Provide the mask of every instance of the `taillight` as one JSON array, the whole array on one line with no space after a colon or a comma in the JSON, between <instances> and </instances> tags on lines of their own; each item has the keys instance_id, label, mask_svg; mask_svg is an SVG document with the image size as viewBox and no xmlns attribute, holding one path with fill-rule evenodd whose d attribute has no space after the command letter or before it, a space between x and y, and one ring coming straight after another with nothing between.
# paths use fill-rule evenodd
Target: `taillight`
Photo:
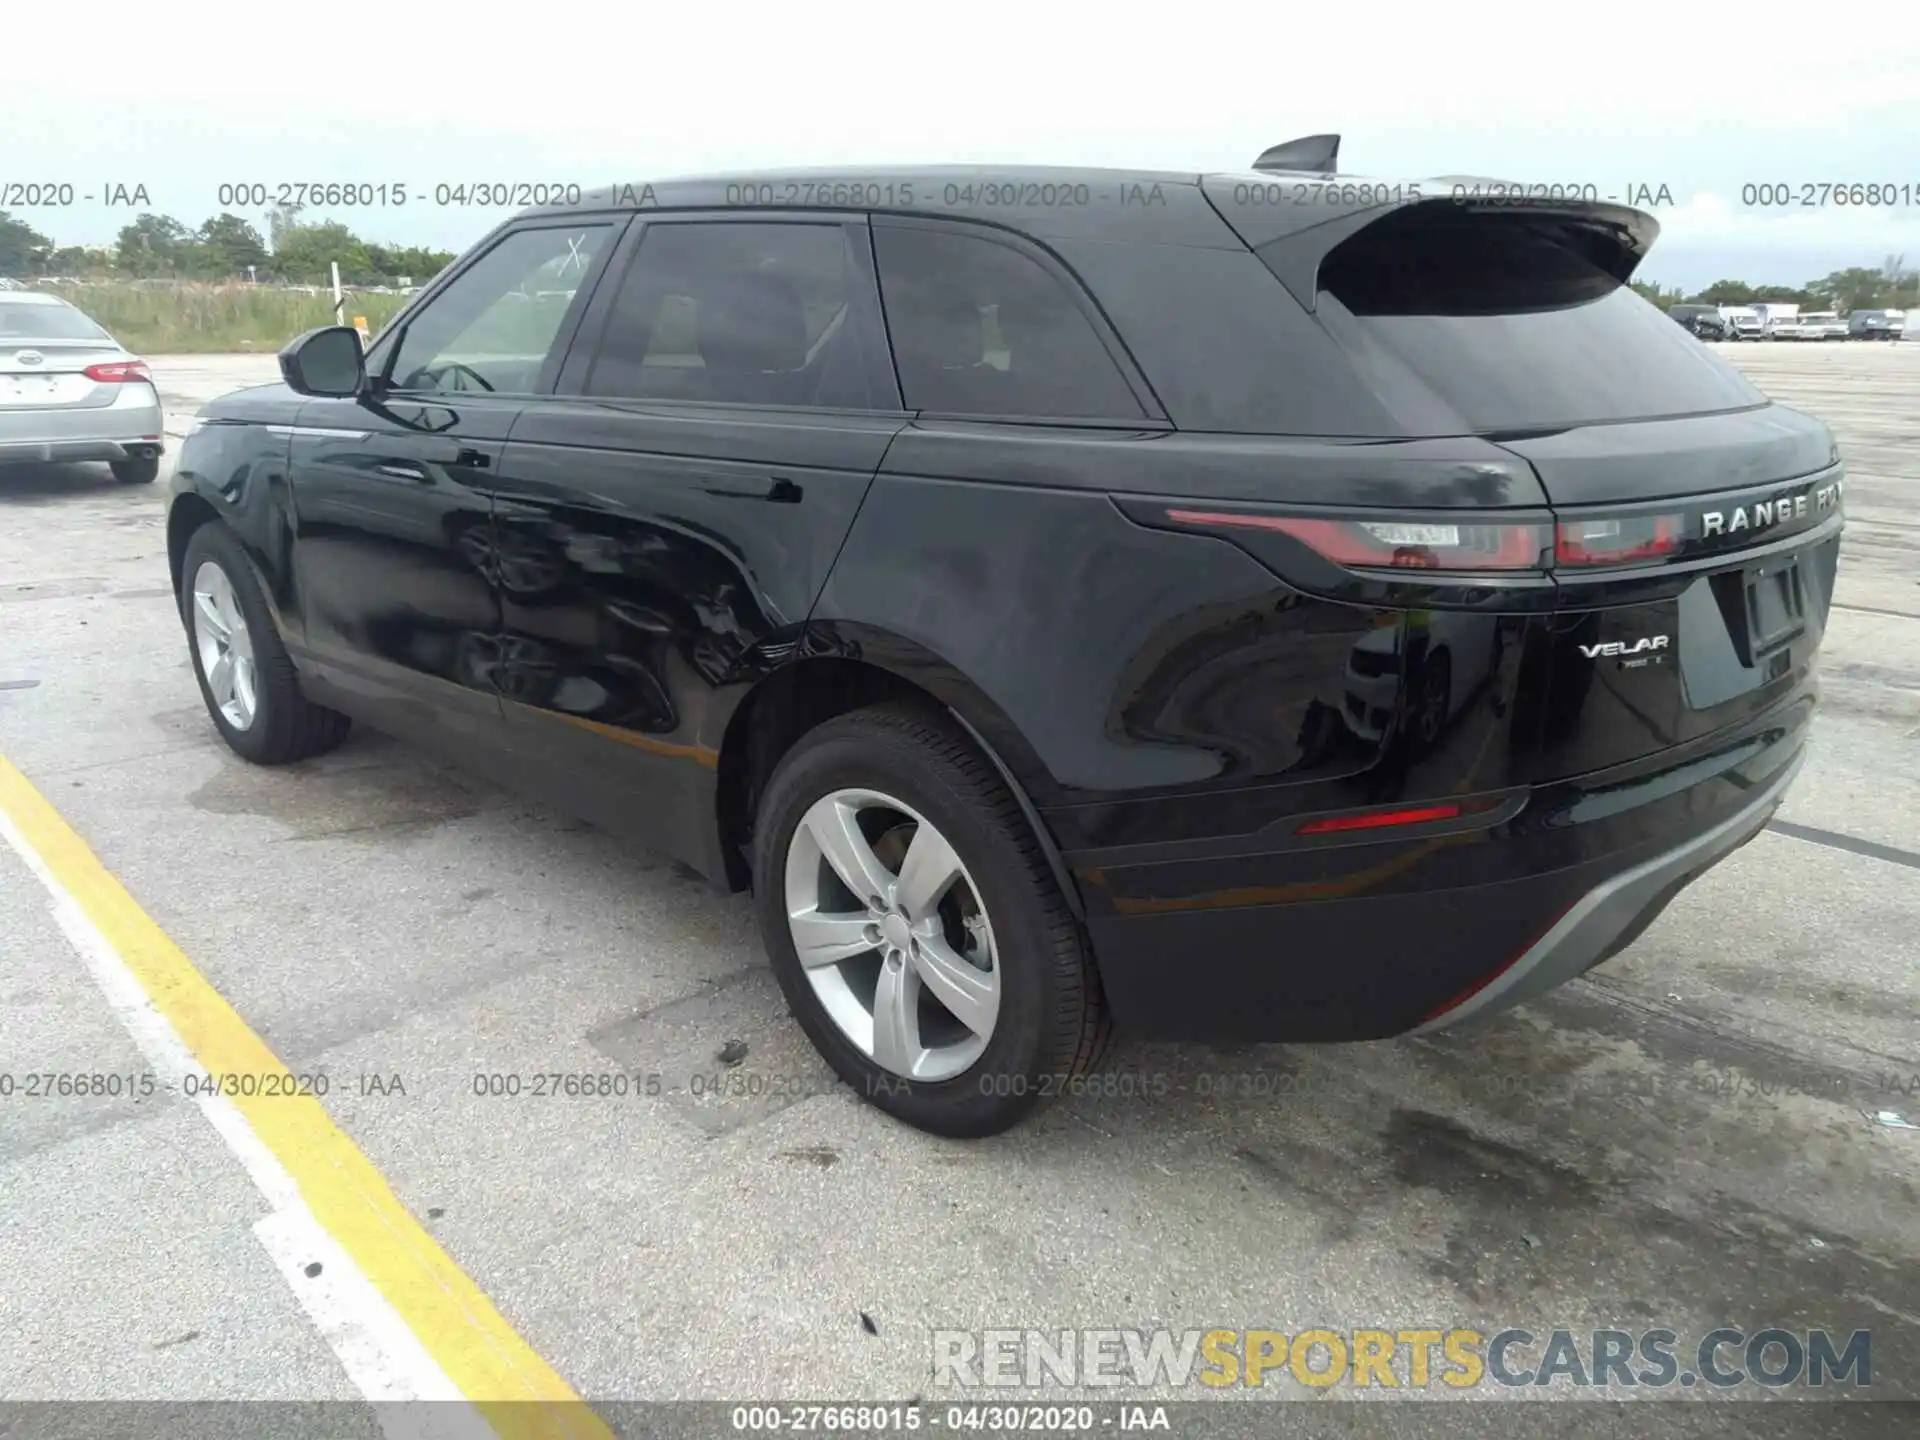
<instances>
[{"instance_id":1,"label":"taillight","mask_svg":"<svg viewBox=\"0 0 1920 1440\"><path fill-rule=\"evenodd\" d=\"M1457 803L1443 803L1415 807L1326 817L1301 824L1295 832L1301 836L1385 828L1459 818L1463 813L1463 806Z\"/></svg>"},{"instance_id":2,"label":"taillight","mask_svg":"<svg viewBox=\"0 0 1920 1440\"><path fill-rule=\"evenodd\" d=\"M1686 520L1679 514L1562 521L1485 522L1394 518L1377 520L1334 519L1254 512L1171 508L1164 511L1167 521L1198 528L1251 530L1288 535L1336 564L1379 569L1411 569L1452 572L1531 571L1618 565L1678 554L1686 537Z\"/></svg>"},{"instance_id":3,"label":"taillight","mask_svg":"<svg viewBox=\"0 0 1920 1440\"><path fill-rule=\"evenodd\" d=\"M151 380L149 369L144 362L137 360L99 363L85 367L82 373L88 378L100 383L125 383Z\"/></svg>"},{"instance_id":4,"label":"taillight","mask_svg":"<svg viewBox=\"0 0 1920 1440\"><path fill-rule=\"evenodd\" d=\"M1280 532L1299 540L1335 563L1370 567L1468 571L1503 570L1538 570L1546 567L1553 542L1551 526L1535 523L1469 523L1387 520L1324 519L1254 513L1168 509L1167 518L1179 524L1211 528L1241 528Z\"/></svg>"},{"instance_id":5,"label":"taillight","mask_svg":"<svg viewBox=\"0 0 1920 1440\"><path fill-rule=\"evenodd\" d=\"M1681 515L1671 514L1627 519L1586 519L1560 522L1556 527L1554 555L1556 565L1575 566L1611 565L1674 554L1681 546L1685 523Z\"/></svg>"}]
</instances>

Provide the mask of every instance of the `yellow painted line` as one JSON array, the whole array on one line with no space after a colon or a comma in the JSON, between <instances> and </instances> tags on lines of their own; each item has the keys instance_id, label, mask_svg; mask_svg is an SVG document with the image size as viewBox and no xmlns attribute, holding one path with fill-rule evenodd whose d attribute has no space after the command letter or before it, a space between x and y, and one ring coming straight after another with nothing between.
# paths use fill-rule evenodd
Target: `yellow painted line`
<instances>
[{"instance_id":1,"label":"yellow painted line","mask_svg":"<svg viewBox=\"0 0 1920 1440\"><path fill-rule=\"evenodd\" d=\"M612 1433L558 1373L537 1354L395 1196L384 1177L312 1096L234 1094L230 1100L296 1185L315 1219L354 1261L449 1378L504 1440L549 1436L557 1440L611 1440ZM210 1075L285 1076L287 1068L99 860L89 846L17 769L0 756L0 811L118 955L203 1069Z\"/></svg>"}]
</instances>

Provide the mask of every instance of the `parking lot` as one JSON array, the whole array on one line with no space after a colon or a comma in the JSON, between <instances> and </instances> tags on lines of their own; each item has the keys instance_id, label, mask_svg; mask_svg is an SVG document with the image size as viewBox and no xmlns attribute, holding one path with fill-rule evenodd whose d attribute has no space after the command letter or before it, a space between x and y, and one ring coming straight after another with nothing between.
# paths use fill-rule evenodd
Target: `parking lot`
<instances>
[{"instance_id":1,"label":"parking lot","mask_svg":"<svg viewBox=\"0 0 1920 1440\"><path fill-rule=\"evenodd\" d=\"M280 771L248 767L222 747L201 706L167 578L161 485L126 488L95 466L0 473L0 752L289 1071L329 1077L325 1112L530 1351L589 1399L937 1397L931 1336L937 1329L1509 1327L1871 1330L1874 1396L1920 1392L1920 345L1724 346L1770 395L1829 421L1851 466L1842 577L1826 640L1815 750L1772 828L1688 890L1628 952L1580 981L1472 1032L1349 1047L1120 1046L1112 1095L1079 1095L991 1142L936 1141L835 1092L777 994L743 897L721 898L682 869L358 729L337 753ZM360 1394L320 1301L299 1291L304 1238L277 1230L250 1172L194 1100L158 1092L0 1098L0 1370L9 1397L330 1399ZM21 854L0 847L0 1072L138 1074L149 1067L128 1020ZM273 374L271 356L152 360L174 427L211 394ZM535 1095L494 1077L625 1075L622 1093Z\"/></svg>"}]
</instances>

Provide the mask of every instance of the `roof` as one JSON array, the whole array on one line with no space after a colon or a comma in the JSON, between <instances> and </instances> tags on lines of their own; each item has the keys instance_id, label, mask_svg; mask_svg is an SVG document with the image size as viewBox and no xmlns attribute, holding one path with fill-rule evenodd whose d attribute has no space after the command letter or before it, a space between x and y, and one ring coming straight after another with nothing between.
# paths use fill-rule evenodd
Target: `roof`
<instances>
[{"instance_id":1,"label":"roof","mask_svg":"<svg viewBox=\"0 0 1920 1440\"><path fill-rule=\"evenodd\" d=\"M1200 190L1201 175L1195 172L1116 168L953 164L947 165L818 167L721 173L625 182L583 190L577 203L536 208L522 215L567 215L599 210L733 209L886 212L997 221L1024 233L1055 238L1098 238L1111 232L1117 211L1127 214L1129 238L1155 243L1227 247L1230 239Z\"/></svg>"},{"instance_id":2,"label":"roof","mask_svg":"<svg viewBox=\"0 0 1920 1440\"><path fill-rule=\"evenodd\" d=\"M875 209L873 200L853 196L847 187L859 185L884 196L891 186L896 204L881 208L921 209L929 203L922 193L940 194L946 185L1084 186L1112 193L1125 184L1196 187L1202 177L1197 172L1117 168L1029 165L941 164L937 165L810 167L736 171L635 180L584 190L578 203L538 207L526 213L566 213L579 210L632 206L643 192L651 197L644 203L661 208L702 208L727 204L726 194L740 195L743 187L774 187L775 200L754 203L810 208Z\"/></svg>"},{"instance_id":3,"label":"roof","mask_svg":"<svg viewBox=\"0 0 1920 1440\"><path fill-rule=\"evenodd\" d=\"M625 182L581 190L577 202L522 211L522 216L563 216L610 210L726 209L890 212L997 222L1025 234L1049 239L1109 241L1122 235L1127 242L1237 249L1313 231L1329 237L1331 221L1349 230L1411 203L1460 197L1466 187L1500 184L1477 177L1400 178L1285 171L1207 172L1073 166L955 165L818 167L694 175ZM1568 207L1638 230L1642 250L1659 231L1652 216L1617 203L1568 201Z\"/></svg>"}]
</instances>

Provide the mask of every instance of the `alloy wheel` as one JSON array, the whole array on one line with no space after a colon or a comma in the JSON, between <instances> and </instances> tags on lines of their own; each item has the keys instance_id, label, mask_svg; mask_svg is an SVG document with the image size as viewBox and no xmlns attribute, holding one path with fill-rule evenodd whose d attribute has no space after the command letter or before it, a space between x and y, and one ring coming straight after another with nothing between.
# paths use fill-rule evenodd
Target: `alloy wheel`
<instances>
[{"instance_id":1,"label":"alloy wheel","mask_svg":"<svg viewBox=\"0 0 1920 1440\"><path fill-rule=\"evenodd\" d=\"M971 1067L985 1050L999 1018L1001 975L990 921L972 878L950 841L928 820L901 801L871 789L840 789L823 796L806 810L788 843L784 882L789 929L798 959L822 1007L847 1039L874 1063L893 1074L923 1082L947 1081Z\"/></svg>"},{"instance_id":2,"label":"alloy wheel","mask_svg":"<svg viewBox=\"0 0 1920 1440\"><path fill-rule=\"evenodd\" d=\"M236 731L250 729L257 712L257 677L252 640L228 575L218 563L207 559L196 570L191 587L193 636L206 684L223 719Z\"/></svg>"}]
</instances>

